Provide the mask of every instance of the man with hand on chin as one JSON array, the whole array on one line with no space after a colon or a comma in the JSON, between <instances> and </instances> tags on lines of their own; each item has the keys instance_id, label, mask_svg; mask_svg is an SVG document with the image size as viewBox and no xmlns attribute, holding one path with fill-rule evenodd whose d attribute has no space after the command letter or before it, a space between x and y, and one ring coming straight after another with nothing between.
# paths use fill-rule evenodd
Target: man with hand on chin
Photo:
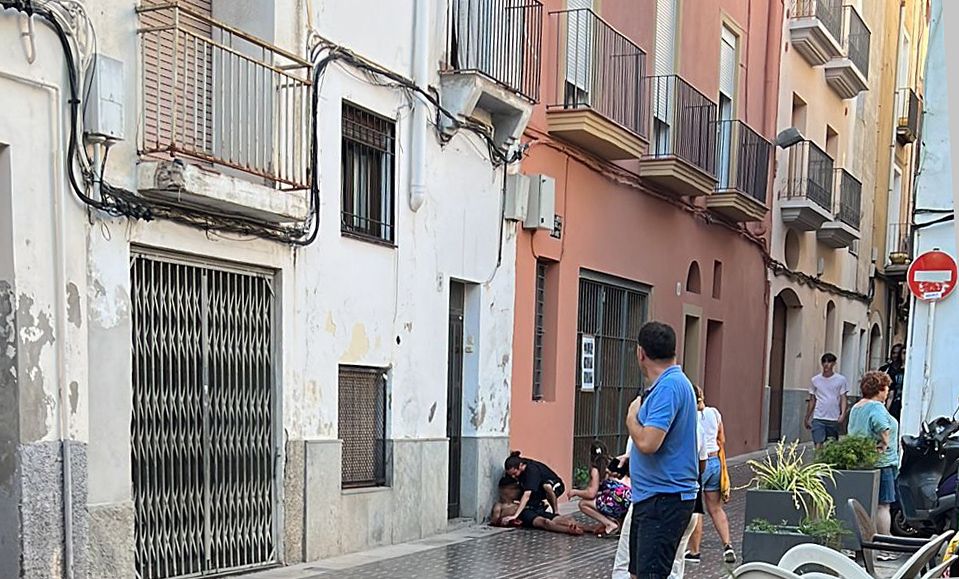
<instances>
[{"instance_id":1,"label":"man with hand on chin","mask_svg":"<svg viewBox=\"0 0 959 579\"><path fill-rule=\"evenodd\" d=\"M693 386L676 362L676 334L670 326L656 321L643 325L638 338L637 358L647 384L651 384L642 399L635 400L628 409L626 423L633 445L630 455L630 474L632 486L633 510L630 533L630 576L637 579L665 579L669 577L677 550L694 510L699 484L697 441L697 406Z\"/></svg>"}]
</instances>

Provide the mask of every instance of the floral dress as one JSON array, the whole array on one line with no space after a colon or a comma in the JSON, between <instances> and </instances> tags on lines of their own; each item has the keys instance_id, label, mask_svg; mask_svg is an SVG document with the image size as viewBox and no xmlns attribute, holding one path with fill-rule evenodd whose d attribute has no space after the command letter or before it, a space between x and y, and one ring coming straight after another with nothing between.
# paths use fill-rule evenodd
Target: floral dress
<instances>
[{"instance_id":1,"label":"floral dress","mask_svg":"<svg viewBox=\"0 0 959 579\"><path fill-rule=\"evenodd\" d=\"M596 509L605 516L614 519L620 519L624 517L632 501L631 492L630 487L621 482L614 479L606 478L600 484L595 500Z\"/></svg>"}]
</instances>

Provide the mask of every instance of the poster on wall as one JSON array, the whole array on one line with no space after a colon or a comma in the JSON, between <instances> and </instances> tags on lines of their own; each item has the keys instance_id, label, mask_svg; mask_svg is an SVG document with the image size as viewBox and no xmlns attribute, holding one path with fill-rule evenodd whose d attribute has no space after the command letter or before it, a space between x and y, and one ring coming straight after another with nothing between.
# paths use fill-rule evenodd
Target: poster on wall
<instances>
[{"instance_id":1,"label":"poster on wall","mask_svg":"<svg viewBox=\"0 0 959 579\"><path fill-rule=\"evenodd\" d=\"M594 336L584 334L581 338L581 391L594 391L595 387L594 381L595 377L595 340Z\"/></svg>"}]
</instances>

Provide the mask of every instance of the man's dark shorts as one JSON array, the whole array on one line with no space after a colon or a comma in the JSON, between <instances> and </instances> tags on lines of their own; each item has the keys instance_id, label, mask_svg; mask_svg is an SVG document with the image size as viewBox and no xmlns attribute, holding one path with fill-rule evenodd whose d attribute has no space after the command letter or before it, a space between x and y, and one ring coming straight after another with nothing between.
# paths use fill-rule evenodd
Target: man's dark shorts
<instances>
[{"instance_id":1,"label":"man's dark shorts","mask_svg":"<svg viewBox=\"0 0 959 579\"><path fill-rule=\"evenodd\" d=\"M838 440L839 436L839 423L835 421L830 421L818 419L813 419L811 427L812 436L814 444L823 444L827 439Z\"/></svg>"},{"instance_id":2,"label":"man's dark shorts","mask_svg":"<svg viewBox=\"0 0 959 579\"><path fill-rule=\"evenodd\" d=\"M531 529L534 528L534 523L535 519L541 517L548 520L551 520L559 516L548 511L543 507L534 508L533 506L527 506L518 517L521 522L523 527Z\"/></svg>"},{"instance_id":3,"label":"man's dark shorts","mask_svg":"<svg viewBox=\"0 0 959 579\"><path fill-rule=\"evenodd\" d=\"M666 494L655 496L633 505L633 513L630 531L630 557L629 572L638 579L666 579L670 575L677 550L694 510L696 500L683 501L680 494Z\"/></svg>"}]
</instances>

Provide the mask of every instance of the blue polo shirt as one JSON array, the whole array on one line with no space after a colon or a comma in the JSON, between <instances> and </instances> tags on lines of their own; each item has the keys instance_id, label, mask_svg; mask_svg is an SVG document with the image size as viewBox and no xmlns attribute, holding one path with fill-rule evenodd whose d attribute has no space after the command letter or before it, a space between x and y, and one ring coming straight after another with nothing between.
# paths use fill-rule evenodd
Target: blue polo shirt
<instances>
[{"instance_id":1,"label":"blue polo shirt","mask_svg":"<svg viewBox=\"0 0 959 579\"><path fill-rule=\"evenodd\" d=\"M651 455L646 455L633 445L630 455L630 472L633 502L638 503L660 494L681 494L683 500L694 500L698 494L699 482L697 440L697 406L693 387L679 366L673 366L665 371L646 393L637 419L641 425L655 427L667 433L659 450Z\"/></svg>"}]
</instances>

